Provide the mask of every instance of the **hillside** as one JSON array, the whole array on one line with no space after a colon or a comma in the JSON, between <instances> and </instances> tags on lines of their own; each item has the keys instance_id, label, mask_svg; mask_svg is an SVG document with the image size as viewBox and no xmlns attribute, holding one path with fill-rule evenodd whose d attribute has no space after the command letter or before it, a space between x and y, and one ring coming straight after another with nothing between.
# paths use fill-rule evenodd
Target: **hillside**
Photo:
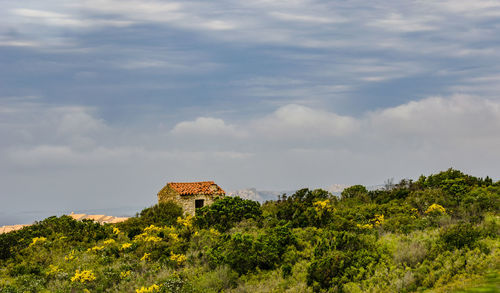
<instances>
[{"instance_id":1,"label":"hillside","mask_svg":"<svg viewBox=\"0 0 500 293\"><path fill-rule=\"evenodd\" d=\"M321 189L302 189L287 197L262 203L238 197L226 197L198 210L196 217L183 216L182 208L170 202L144 209L137 216L117 224L99 224L88 220L78 221L66 216L49 218L17 231L0 235L0 292L417 292L500 292L500 181L468 175L456 170L450 169L440 173L400 182L384 189L370 190L358 184L343 190L340 197ZM256 192L246 192L253 197Z\"/></svg>"}]
</instances>

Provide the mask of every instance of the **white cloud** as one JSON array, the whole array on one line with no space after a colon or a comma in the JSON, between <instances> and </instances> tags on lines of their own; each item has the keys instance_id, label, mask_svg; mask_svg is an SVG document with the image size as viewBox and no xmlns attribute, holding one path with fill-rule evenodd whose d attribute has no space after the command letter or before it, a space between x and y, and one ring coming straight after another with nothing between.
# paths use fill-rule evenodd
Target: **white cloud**
<instances>
[{"instance_id":1,"label":"white cloud","mask_svg":"<svg viewBox=\"0 0 500 293\"><path fill-rule=\"evenodd\" d=\"M0 106L0 135L4 138L0 146L0 178L5 193L28 199L43 207L39 194L50 193L53 200L49 204L57 209L59 203L70 207L77 202L80 207L113 206L111 198L125 204L154 202L156 193L165 181L215 180L228 190L249 186L254 186L261 189L288 190L301 187L327 187L334 183L375 185L393 176L413 177L445 169L451 166L481 176L489 175L499 179L498 169L500 136L500 102L472 96L456 95L449 97L432 97L366 113L358 117L340 115L331 111L294 104L280 107L270 114L230 123L220 118L204 117L178 123L166 134L147 125L132 129L109 125L89 109L81 106L58 107L15 99ZM82 148L73 138L91 138L94 142ZM186 148L185 140L190 141ZM31 182L24 185L19 182Z\"/></svg>"},{"instance_id":2,"label":"white cloud","mask_svg":"<svg viewBox=\"0 0 500 293\"><path fill-rule=\"evenodd\" d=\"M275 112L268 116L253 122L253 126L259 134L261 133L270 138L275 139L279 139L284 137L300 139L311 136L320 137L341 136L350 134L357 129L358 125L357 121L353 117L342 116L334 113L318 110L303 106L294 104L290 104L279 108Z\"/></svg>"},{"instance_id":3,"label":"white cloud","mask_svg":"<svg viewBox=\"0 0 500 293\"><path fill-rule=\"evenodd\" d=\"M30 40L14 39L3 36L0 36L0 47L38 47L41 45L40 44L34 41Z\"/></svg>"},{"instance_id":4,"label":"white cloud","mask_svg":"<svg viewBox=\"0 0 500 293\"><path fill-rule=\"evenodd\" d=\"M108 127L103 119L97 117L91 108L80 106L52 106L41 103L28 97L20 100L4 100L4 103L0 103L0 112L3 116L0 120L0 134L5 138L0 145L14 146L17 145L30 145L36 142L41 145L50 144L69 144L81 148L92 147L99 138L106 135L111 129Z\"/></svg>"},{"instance_id":5,"label":"white cloud","mask_svg":"<svg viewBox=\"0 0 500 293\"><path fill-rule=\"evenodd\" d=\"M464 140L487 139L493 138L491 134L500 131L500 102L469 96L460 95L456 95L449 98L437 97L432 97L417 101L413 101L403 105L371 113L367 121L369 123L372 130L383 134L389 138L395 135L403 135L406 137L416 136L424 140L430 138L445 140L451 139L455 142Z\"/></svg>"},{"instance_id":6,"label":"white cloud","mask_svg":"<svg viewBox=\"0 0 500 293\"><path fill-rule=\"evenodd\" d=\"M100 19L91 19L82 17L78 14L77 16L50 11L20 8L19 8L11 10L11 13L22 18L21 22L26 23L32 23L39 26L41 24L50 26L71 27L82 28L100 26L113 26L120 27L132 25L135 22L124 20Z\"/></svg>"},{"instance_id":7,"label":"white cloud","mask_svg":"<svg viewBox=\"0 0 500 293\"><path fill-rule=\"evenodd\" d=\"M270 114L231 124L221 118L203 117L177 123L169 132L160 134L153 129L124 129L108 125L89 109L81 106L65 107L54 107L38 103L14 101L0 107L3 117L0 121L0 134L5 138L0 145L0 153L9 158L10 165L18 163L24 166L49 164L63 165L67 163L71 165L80 164L89 166L107 164L113 165L142 160L152 165L156 159L178 164L182 162L189 165L197 161L213 162L222 166L229 164L231 160L244 160L271 157L262 167L274 163L272 156L280 157L286 153L305 158L314 157L322 153L326 156L337 156L333 151L348 157L386 156L391 153L410 157L417 154L438 160L444 159L435 156L445 149L448 157L461 161L460 156L477 148L483 153L495 157L500 144L500 137L493 134L500 133L500 102L467 95L455 95L450 97L432 97L366 113L358 117L341 115L331 111L295 104L281 106Z\"/></svg>"},{"instance_id":8,"label":"white cloud","mask_svg":"<svg viewBox=\"0 0 500 293\"><path fill-rule=\"evenodd\" d=\"M192 121L184 121L177 124L172 130L172 134L182 135L186 135L217 136L221 135L226 136L240 136L244 134L237 130L233 125L229 125L225 123L223 119L208 117L200 117Z\"/></svg>"},{"instance_id":9,"label":"white cloud","mask_svg":"<svg viewBox=\"0 0 500 293\"><path fill-rule=\"evenodd\" d=\"M286 13L280 12L271 12L270 15L278 19L288 21L301 22L317 24L329 24L346 22L346 19L342 17L330 15L328 17L324 16L313 15L301 14Z\"/></svg>"},{"instance_id":10,"label":"white cloud","mask_svg":"<svg viewBox=\"0 0 500 293\"><path fill-rule=\"evenodd\" d=\"M487 0L465 1L448 0L446 1L441 1L436 3L430 2L429 4L435 8L444 10L453 13L467 14L475 17L482 18L486 16L498 16L500 11L500 2L493 0Z\"/></svg>"},{"instance_id":11,"label":"white cloud","mask_svg":"<svg viewBox=\"0 0 500 293\"><path fill-rule=\"evenodd\" d=\"M13 4L6 6L5 27L16 27L17 31L24 31L34 37L39 25L50 25L68 29L78 29L90 27L119 26L127 26L135 24L147 24L168 25L176 28L206 33L221 41L249 43L283 44L295 47L336 48L362 48L369 44L371 48L389 48L395 50L414 49L417 44L422 48L439 46L446 42L436 43L436 39L414 38L415 39L400 38L400 33L431 31L456 46L456 51L465 50L463 40L454 40L456 33L464 33L457 25L463 16L464 11L479 13L493 13L499 6L492 1L478 1L473 4L462 2L423 2L418 4L394 2L377 3L370 7L370 13L353 3L349 5L334 2L322 3L316 1L280 2L258 1L234 1L229 4L225 1L207 2L202 1L180 2L117 0L89 0L65 5L50 1L45 5L47 9L39 9L39 2L23 2L23 5ZM348 35L348 38L327 37L326 36ZM26 27L27 23L31 22L36 26ZM486 34L480 34L485 38L491 38Z\"/></svg>"},{"instance_id":12,"label":"white cloud","mask_svg":"<svg viewBox=\"0 0 500 293\"><path fill-rule=\"evenodd\" d=\"M55 112L61 112L60 120L58 124L58 129L62 135L85 134L94 133L103 130L106 126L102 119L95 118L89 113L80 108L57 108Z\"/></svg>"},{"instance_id":13,"label":"white cloud","mask_svg":"<svg viewBox=\"0 0 500 293\"><path fill-rule=\"evenodd\" d=\"M381 19L379 19L369 25L371 25L391 31L404 32L412 32L431 31L439 28L431 23L432 20L436 20L435 17L424 17L412 18L411 16L394 13L390 13L390 14Z\"/></svg>"},{"instance_id":14,"label":"white cloud","mask_svg":"<svg viewBox=\"0 0 500 293\"><path fill-rule=\"evenodd\" d=\"M39 22L39 21L48 25L63 26L74 26L79 27L86 26L85 22L84 22L69 15L48 11L29 9L13 9L12 13L23 18L24 21L34 21L35 23Z\"/></svg>"}]
</instances>

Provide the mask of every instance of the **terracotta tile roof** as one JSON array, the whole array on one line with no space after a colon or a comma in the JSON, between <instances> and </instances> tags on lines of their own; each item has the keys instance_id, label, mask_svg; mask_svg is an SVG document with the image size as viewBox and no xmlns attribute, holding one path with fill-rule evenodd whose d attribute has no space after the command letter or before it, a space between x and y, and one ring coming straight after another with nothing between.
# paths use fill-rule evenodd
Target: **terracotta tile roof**
<instances>
[{"instance_id":1,"label":"terracotta tile roof","mask_svg":"<svg viewBox=\"0 0 500 293\"><path fill-rule=\"evenodd\" d=\"M176 182L167 183L167 187L170 187L176 191L181 195L194 195L198 194L211 195L224 195L225 191L212 181L205 181L201 182L186 182L182 183Z\"/></svg>"}]
</instances>

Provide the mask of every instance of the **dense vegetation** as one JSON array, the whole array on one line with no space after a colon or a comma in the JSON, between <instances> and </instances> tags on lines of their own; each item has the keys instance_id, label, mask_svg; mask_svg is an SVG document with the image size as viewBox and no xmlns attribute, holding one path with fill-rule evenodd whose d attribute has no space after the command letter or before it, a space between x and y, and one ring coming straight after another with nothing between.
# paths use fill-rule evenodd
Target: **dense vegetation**
<instances>
[{"instance_id":1,"label":"dense vegetation","mask_svg":"<svg viewBox=\"0 0 500 293\"><path fill-rule=\"evenodd\" d=\"M68 217L52 217L18 231L0 235L0 292L249 292L408 292L419 291L448 292L452 291L499 292L500 246L499 236L500 182L475 177L450 169L444 172L415 180L404 180L397 184L389 184L382 190L368 190L360 184L347 188L339 198L323 190L302 189L290 196L283 195L277 200L261 204L249 200L227 197L197 211L196 218L182 216L182 209L171 202L144 209L138 216L118 225L100 225L89 221L77 222Z\"/></svg>"}]
</instances>

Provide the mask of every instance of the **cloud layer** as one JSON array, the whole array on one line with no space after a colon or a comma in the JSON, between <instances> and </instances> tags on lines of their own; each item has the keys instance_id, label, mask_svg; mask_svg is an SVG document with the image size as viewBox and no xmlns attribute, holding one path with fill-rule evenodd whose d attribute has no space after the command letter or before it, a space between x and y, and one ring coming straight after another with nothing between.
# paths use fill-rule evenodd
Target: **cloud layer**
<instances>
[{"instance_id":1,"label":"cloud layer","mask_svg":"<svg viewBox=\"0 0 500 293\"><path fill-rule=\"evenodd\" d=\"M0 165L0 184L4 210L22 210L26 201L41 208L54 204L58 209L108 207L120 204L141 207L155 201L155 194L165 181L214 179L228 190L249 187L267 190L290 190L302 186L326 187L332 184L377 184L392 176L413 177L453 166L478 175L500 176L497 168L500 126L499 93L500 69L500 3L488 0L466 1L230 1L90 0L71 2L54 0L0 1Z\"/></svg>"},{"instance_id":2,"label":"cloud layer","mask_svg":"<svg viewBox=\"0 0 500 293\"><path fill-rule=\"evenodd\" d=\"M108 124L91 109L80 107L56 107L34 102L13 106L7 103L0 108L4 118L1 124L0 133L4 138L0 157L2 178L12 178L4 183L4 190L20 200L30 198L32 192L42 187L44 196L50 192L55 199L89 208L94 204L109 205L119 197L122 203L135 204L154 201L156 192L166 180L178 181L215 179L228 190L255 185L263 189L291 189L306 186L325 187L338 182L350 184L358 183L371 184L381 183L390 176L415 177L421 174L445 169L451 166L480 175L498 176L496 163L499 159L500 134L500 102L464 95L457 95L449 97L431 97L393 107L367 112L359 117L343 116L330 111L294 104L279 107L267 115L240 122L228 122L219 117L199 117L193 120L182 121L168 127L163 126L140 133ZM41 204L46 198L30 199ZM16 207L18 200L12 200L9 204Z\"/></svg>"}]
</instances>

